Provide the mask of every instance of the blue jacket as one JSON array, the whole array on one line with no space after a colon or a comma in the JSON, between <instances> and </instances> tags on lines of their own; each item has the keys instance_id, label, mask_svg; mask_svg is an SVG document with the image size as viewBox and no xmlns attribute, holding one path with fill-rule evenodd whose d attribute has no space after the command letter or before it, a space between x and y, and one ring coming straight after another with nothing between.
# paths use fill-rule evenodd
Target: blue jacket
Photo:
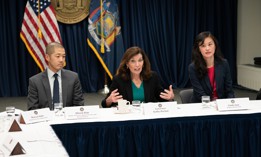
<instances>
[{"instance_id":1,"label":"blue jacket","mask_svg":"<svg viewBox=\"0 0 261 157\"><path fill-rule=\"evenodd\" d=\"M234 92L232 86L232 81L230 72L229 65L226 59L222 59L224 60L217 62L216 60L215 63L215 77L218 99L227 98L234 98ZM201 96L206 95L210 96L212 99L212 93L213 89L212 89L208 75L204 76L203 79L199 79L198 75L196 72L194 63L189 64L189 75L190 79L193 89L193 95L191 99L191 102L195 103L197 102L201 102Z\"/></svg>"}]
</instances>

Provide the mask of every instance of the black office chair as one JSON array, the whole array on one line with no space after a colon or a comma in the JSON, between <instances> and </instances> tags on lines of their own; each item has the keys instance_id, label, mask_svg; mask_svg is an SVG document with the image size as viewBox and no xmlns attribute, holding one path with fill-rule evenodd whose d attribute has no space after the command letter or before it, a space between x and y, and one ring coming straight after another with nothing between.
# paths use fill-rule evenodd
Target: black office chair
<instances>
[{"instance_id":1,"label":"black office chair","mask_svg":"<svg viewBox=\"0 0 261 157\"><path fill-rule=\"evenodd\" d=\"M179 93L181 100L181 101L183 104L187 103L191 103L191 98L193 94L193 89L183 89L185 90L181 90Z\"/></svg>"},{"instance_id":2,"label":"black office chair","mask_svg":"<svg viewBox=\"0 0 261 157\"><path fill-rule=\"evenodd\" d=\"M261 100L261 87L259 91L257 94L256 100Z\"/></svg>"}]
</instances>

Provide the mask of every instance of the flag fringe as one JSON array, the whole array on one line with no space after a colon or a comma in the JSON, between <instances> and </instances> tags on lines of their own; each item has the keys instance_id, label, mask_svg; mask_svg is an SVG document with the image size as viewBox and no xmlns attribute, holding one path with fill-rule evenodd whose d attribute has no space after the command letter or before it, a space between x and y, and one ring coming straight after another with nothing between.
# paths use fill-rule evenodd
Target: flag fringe
<instances>
[{"instance_id":1,"label":"flag fringe","mask_svg":"<svg viewBox=\"0 0 261 157\"><path fill-rule=\"evenodd\" d=\"M112 81L112 77L113 78L111 73L106 65L103 60L94 46L89 40L88 38L87 41L88 44L91 48L95 54L102 65L104 69Z\"/></svg>"},{"instance_id":2,"label":"flag fringe","mask_svg":"<svg viewBox=\"0 0 261 157\"><path fill-rule=\"evenodd\" d=\"M25 44L26 47L32 57L42 72L43 70L44 72L44 68L39 61L35 55L32 51L24 36L23 37L22 33L20 33L20 37Z\"/></svg>"}]
</instances>

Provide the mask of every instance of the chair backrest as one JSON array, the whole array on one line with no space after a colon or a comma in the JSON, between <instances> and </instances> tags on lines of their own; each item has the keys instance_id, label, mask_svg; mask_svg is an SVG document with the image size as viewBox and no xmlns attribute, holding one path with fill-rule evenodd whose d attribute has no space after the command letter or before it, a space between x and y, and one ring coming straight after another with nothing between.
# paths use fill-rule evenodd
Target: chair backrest
<instances>
[{"instance_id":1,"label":"chair backrest","mask_svg":"<svg viewBox=\"0 0 261 157\"><path fill-rule=\"evenodd\" d=\"M261 100L261 87L259 91L257 94L256 100Z\"/></svg>"},{"instance_id":2,"label":"chair backrest","mask_svg":"<svg viewBox=\"0 0 261 157\"><path fill-rule=\"evenodd\" d=\"M186 103L190 103L192 95L193 95L193 89L183 89L185 90L181 90L179 93L181 100L183 104Z\"/></svg>"}]
</instances>

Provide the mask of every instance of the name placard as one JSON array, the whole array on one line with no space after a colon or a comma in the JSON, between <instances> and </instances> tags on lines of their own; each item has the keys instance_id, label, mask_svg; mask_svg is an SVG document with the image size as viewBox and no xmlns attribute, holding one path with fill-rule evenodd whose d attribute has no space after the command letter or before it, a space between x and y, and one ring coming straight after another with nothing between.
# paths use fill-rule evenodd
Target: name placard
<instances>
[{"instance_id":1,"label":"name placard","mask_svg":"<svg viewBox=\"0 0 261 157\"><path fill-rule=\"evenodd\" d=\"M81 106L69 107L65 107L64 109L65 117L67 120L84 119L92 118L96 118L98 117L98 113L99 107L98 105L93 105L95 106Z\"/></svg>"},{"instance_id":2,"label":"name placard","mask_svg":"<svg viewBox=\"0 0 261 157\"><path fill-rule=\"evenodd\" d=\"M143 113L144 115L153 114L160 114L173 113L175 111L175 107L177 104L176 100L171 102L167 102L151 103L144 103L143 106Z\"/></svg>"},{"instance_id":3,"label":"name placard","mask_svg":"<svg viewBox=\"0 0 261 157\"><path fill-rule=\"evenodd\" d=\"M49 108L42 108L44 109L40 109L28 111L23 112L21 115L20 123L24 124L28 124L40 122L48 121L52 119L53 118L53 114L51 112Z\"/></svg>"},{"instance_id":4,"label":"name placard","mask_svg":"<svg viewBox=\"0 0 261 157\"><path fill-rule=\"evenodd\" d=\"M8 154L8 156L15 155L25 154L25 150L24 149L18 141L11 136L7 136L5 140L4 141L3 146L3 150L4 154Z\"/></svg>"},{"instance_id":5,"label":"name placard","mask_svg":"<svg viewBox=\"0 0 261 157\"><path fill-rule=\"evenodd\" d=\"M249 109L249 105L250 103L249 98L235 98L233 99L217 99L216 102L218 110L219 111L226 111L245 110Z\"/></svg>"}]
</instances>

